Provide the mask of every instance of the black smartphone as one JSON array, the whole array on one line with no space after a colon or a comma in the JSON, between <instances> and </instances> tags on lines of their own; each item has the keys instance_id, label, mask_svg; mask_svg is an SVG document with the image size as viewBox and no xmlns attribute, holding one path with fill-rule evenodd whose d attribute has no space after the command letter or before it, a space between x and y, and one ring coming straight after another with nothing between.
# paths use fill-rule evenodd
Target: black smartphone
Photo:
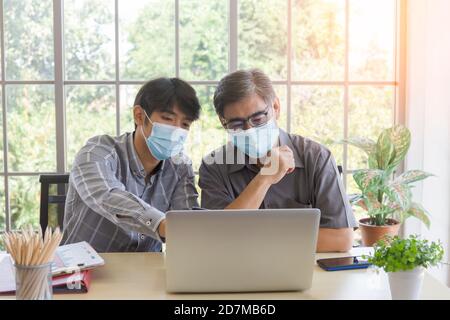
<instances>
[{"instance_id":1,"label":"black smartphone","mask_svg":"<svg viewBox=\"0 0 450 320\"><path fill-rule=\"evenodd\" d=\"M350 256L352 257L331 258L325 259L321 259L317 260L317 264L323 269L327 271L337 271L341 270L360 269L368 268L371 264L366 260L359 256Z\"/></svg>"}]
</instances>

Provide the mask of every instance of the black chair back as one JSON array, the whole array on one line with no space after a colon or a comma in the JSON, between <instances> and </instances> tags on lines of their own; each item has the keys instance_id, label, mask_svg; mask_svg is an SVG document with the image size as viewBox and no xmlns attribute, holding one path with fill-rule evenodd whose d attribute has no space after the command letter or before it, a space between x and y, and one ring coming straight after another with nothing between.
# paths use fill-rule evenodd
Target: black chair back
<instances>
[{"instance_id":1,"label":"black chair back","mask_svg":"<svg viewBox=\"0 0 450 320\"><path fill-rule=\"evenodd\" d=\"M336 166L338 167L339 174L341 175L341 178L343 178L343 166L341 165Z\"/></svg>"},{"instance_id":2,"label":"black chair back","mask_svg":"<svg viewBox=\"0 0 450 320\"><path fill-rule=\"evenodd\" d=\"M62 230L64 218L64 207L66 199L67 185L69 181L69 174L53 174L49 175L40 175L39 180L41 184L41 190L40 213L40 225L44 233L49 223L49 204L57 204L57 224ZM56 195L50 195L50 186L55 184L57 190Z\"/></svg>"}]
</instances>

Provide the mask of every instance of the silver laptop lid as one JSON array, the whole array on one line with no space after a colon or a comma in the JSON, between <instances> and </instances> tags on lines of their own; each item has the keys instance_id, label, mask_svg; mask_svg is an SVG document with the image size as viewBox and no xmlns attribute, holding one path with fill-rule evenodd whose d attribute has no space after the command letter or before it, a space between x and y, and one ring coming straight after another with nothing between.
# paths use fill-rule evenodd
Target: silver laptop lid
<instances>
[{"instance_id":1,"label":"silver laptop lid","mask_svg":"<svg viewBox=\"0 0 450 320\"><path fill-rule=\"evenodd\" d=\"M173 211L167 213L166 276L167 292L241 292L305 290L311 287L320 216L320 209L268 209L266 210L230 210L208 211Z\"/></svg>"}]
</instances>

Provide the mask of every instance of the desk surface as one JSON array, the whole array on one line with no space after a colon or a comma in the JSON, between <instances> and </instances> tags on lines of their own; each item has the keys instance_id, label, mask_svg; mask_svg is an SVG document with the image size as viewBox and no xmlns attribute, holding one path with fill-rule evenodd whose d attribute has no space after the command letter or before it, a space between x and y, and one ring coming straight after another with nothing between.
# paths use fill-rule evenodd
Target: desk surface
<instances>
[{"instance_id":1,"label":"desk surface","mask_svg":"<svg viewBox=\"0 0 450 320\"><path fill-rule=\"evenodd\" d=\"M327 272L316 266L314 272L312 289L302 292L256 293L218 294L168 294L165 290L165 274L163 253L109 253L102 255L106 262L105 266L92 271L92 281L89 293L85 294L59 294L54 296L55 299L188 299L315 299L390 299L389 287L387 277L383 271L377 274L369 269ZM450 299L450 289L430 275L426 273L422 291L422 299ZM316 259L350 255L349 254L317 254ZM4 298L15 298L12 296Z\"/></svg>"},{"instance_id":2,"label":"desk surface","mask_svg":"<svg viewBox=\"0 0 450 320\"><path fill-rule=\"evenodd\" d=\"M256 293L226 294L168 294L165 290L165 274L163 254L155 253L122 253L120 254L103 254L106 264L102 267L93 271L91 288L88 294L62 295L55 295L55 299L371 299L390 299L390 294L387 276L383 271L377 274L371 269L355 270L332 272L327 272L316 266L314 272L312 289L302 292ZM450 289L430 275L426 273L423 286L422 293L422 299L450 299ZM317 254L316 259L350 255L349 254Z\"/></svg>"}]
</instances>

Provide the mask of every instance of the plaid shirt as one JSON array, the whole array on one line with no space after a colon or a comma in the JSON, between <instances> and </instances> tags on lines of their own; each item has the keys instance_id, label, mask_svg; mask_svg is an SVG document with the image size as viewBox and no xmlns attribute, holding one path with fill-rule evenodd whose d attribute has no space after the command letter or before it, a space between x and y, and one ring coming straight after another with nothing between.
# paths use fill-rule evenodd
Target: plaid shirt
<instances>
[{"instance_id":1,"label":"plaid shirt","mask_svg":"<svg viewBox=\"0 0 450 320\"><path fill-rule=\"evenodd\" d=\"M190 161L184 157L162 161L156 170L151 176L147 177L143 166L137 156L134 146L132 133L128 133L116 138L105 135L91 138L76 156L70 176L69 185L65 207L64 228L65 233L63 243L67 244L82 241L87 241L99 252L161 251L161 240L157 230L167 211L189 209L198 205L197 200L198 196L194 182L194 175Z\"/></svg>"}]
</instances>

